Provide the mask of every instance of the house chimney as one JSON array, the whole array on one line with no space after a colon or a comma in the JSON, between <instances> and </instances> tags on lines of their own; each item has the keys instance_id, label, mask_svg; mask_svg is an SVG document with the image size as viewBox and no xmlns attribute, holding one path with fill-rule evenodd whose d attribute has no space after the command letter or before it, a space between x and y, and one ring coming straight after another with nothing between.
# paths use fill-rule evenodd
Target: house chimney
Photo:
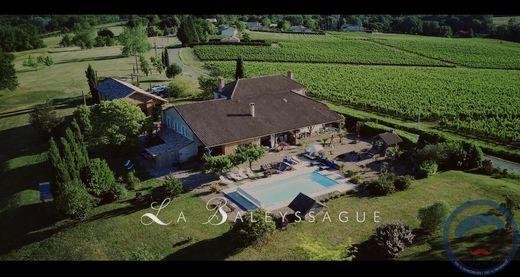
<instances>
[{"instance_id":1,"label":"house chimney","mask_svg":"<svg viewBox=\"0 0 520 277\"><path fill-rule=\"evenodd\" d=\"M287 77L292 80L293 80L294 75L292 71L289 70L287 74Z\"/></svg>"},{"instance_id":2,"label":"house chimney","mask_svg":"<svg viewBox=\"0 0 520 277\"><path fill-rule=\"evenodd\" d=\"M218 92L222 92L225 85L224 79L223 77L219 77L218 84Z\"/></svg>"},{"instance_id":3,"label":"house chimney","mask_svg":"<svg viewBox=\"0 0 520 277\"><path fill-rule=\"evenodd\" d=\"M249 103L250 111L250 115L253 117L255 117L255 104L253 103Z\"/></svg>"}]
</instances>

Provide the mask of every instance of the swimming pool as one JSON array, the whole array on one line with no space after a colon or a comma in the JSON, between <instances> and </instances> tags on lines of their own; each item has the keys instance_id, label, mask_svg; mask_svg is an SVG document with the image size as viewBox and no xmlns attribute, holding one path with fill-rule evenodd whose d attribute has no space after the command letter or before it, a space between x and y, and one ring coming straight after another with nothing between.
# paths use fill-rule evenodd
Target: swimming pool
<instances>
[{"instance_id":1,"label":"swimming pool","mask_svg":"<svg viewBox=\"0 0 520 277\"><path fill-rule=\"evenodd\" d=\"M240 201L246 200L258 207L266 207L281 202L290 201L296 197L301 192L305 194L308 194L319 191L338 184L336 181L324 176L317 172L314 171L273 181L265 184L245 185L238 187L236 193ZM233 195L228 195L232 199L233 201Z\"/></svg>"}]
</instances>

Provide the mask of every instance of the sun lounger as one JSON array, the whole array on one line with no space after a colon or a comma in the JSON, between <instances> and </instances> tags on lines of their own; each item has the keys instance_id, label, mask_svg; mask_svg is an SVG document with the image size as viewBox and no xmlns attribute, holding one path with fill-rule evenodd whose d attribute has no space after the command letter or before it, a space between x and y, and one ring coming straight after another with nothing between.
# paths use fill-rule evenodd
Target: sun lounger
<instances>
[{"instance_id":1,"label":"sun lounger","mask_svg":"<svg viewBox=\"0 0 520 277\"><path fill-rule=\"evenodd\" d=\"M230 179L234 180L235 181L240 181L244 179L244 178L240 176L236 173L229 173L228 175Z\"/></svg>"},{"instance_id":2,"label":"sun lounger","mask_svg":"<svg viewBox=\"0 0 520 277\"><path fill-rule=\"evenodd\" d=\"M242 169L244 168L238 170L238 174L239 176L244 178L245 179L250 177L247 175L246 169Z\"/></svg>"},{"instance_id":3,"label":"sun lounger","mask_svg":"<svg viewBox=\"0 0 520 277\"><path fill-rule=\"evenodd\" d=\"M291 160L296 164L300 163L300 160L295 156L293 156L292 155Z\"/></svg>"},{"instance_id":4,"label":"sun lounger","mask_svg":"<svg viewBox=\"0 0 520 277\"><path fill-rule=\"evenodd\" d=\"M232 185L233 183L234 182L230 180L223 176L219 176L219 183L220 183L224 185Z\"/></svg>"},{"instance_id":5,"label":"sun lounger","mask_svg":"<svg viewBox=\"0 0 520 277\"><path fill-rule=\"evenodd\" d=\"M316 158L316 157L311 155L307 153L306 152L303 156L311 160L315 160Z\"/></svg>"},{"instance_id":6,"label":"sun lounger","mask_svg":"<svg viewBox=\"0 0 520 277\"><path fill-rule=\"evenodd\" d=\"M295 164L295 162L290 159L286 157L284 157L283 162L293 165L291 164Z\"/></svg>"}]
</instances>

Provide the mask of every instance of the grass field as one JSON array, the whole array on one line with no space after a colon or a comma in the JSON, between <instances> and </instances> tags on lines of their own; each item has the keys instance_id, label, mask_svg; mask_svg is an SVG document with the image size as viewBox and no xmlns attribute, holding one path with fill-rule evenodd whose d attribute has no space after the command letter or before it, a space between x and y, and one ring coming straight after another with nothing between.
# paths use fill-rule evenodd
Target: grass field
<instances>
[{"instance_id":1,"label":"grass field","mask_svg":"<svg viewBox=\"0 0 520 277\"><path fill-rule=\"evenodd\" d=\"M44 38L48 48L34 50L15 53L15 64L19 85L14 91L0 90L0 97L0 210L2 218L9 217L17 208L38 200L37 184L50 179L50 173L48 169L46 152L48 148L46 139L42 139L29 123L29 116L35 105L51 100L60 116L69 116L77 106L83 103L82 90L89 97L88 87L84 71L90 63L98 73L98 77L115 77L124 80L129 80L134 58L121 56L120 46L106 47L81 50L77 48L54 48L61 38L57 37ZM36 70L29 69L22 66L23 61L29 55L36 57L43 54L51 56L55 62L53 66ZM143 75L140 79L142 88L146 89L155 84L172 82L163 74L159 75L155 72L147 77ZM189 76L180 76L174 81L180 81L189 89L191 94L196 94L198 90L197 80ZM162 47L173 42L173 38L156 38L158 47ZM147 59L156 53L153 49L144 55ZM119 26L113 26L115 32L123 27ZM150 38L150 42L154 45L155 39Z\"/></svg>"},{"instance_id":2,"label":"grass field","mask_svg":"<svg viewBox=\"0 0 520 277\"><path fill-rule=\"evenodd\" d=\"M327 202L328 210L334 223L323 222L323 216L317 216L317 222L303 222L289 225L287 231L277 231L266 245L241 249L230 248L230 242L224 234L229 230L229 225L213 226L202 225L210 214L205 208L205 203L192 193L184 194L174 201L161 215L161 219L177 221L180 211L184 211L188 223L180 223L165 227L157 225L143 226L140 222L141 215L152 210L131 207L126 199L96 208L94 215L85 222L75 224L67 221L61 221L51 226L50 222L24 222L17 218L30 213L43 214L44 210L39 210L37 201L29 201L22 211L18 211L12 227L1 234L9 237L9 243L3 246L13 250L0 256L2 260L23 259L50 260L94 260L105 259L128 260L145 256L149 259L176 259L287 260L298 260L306 258L298 249L299 238L304 234L318 239L333 247L344 242L349 236L356 245L365 242L379 224L399 219L413 228L418 228L417 209L440 200L446 201L452 209L466 201L480 199L503 201L503 195L508 193L520 201L520 187L517 182L507 179L495 179L485 176L453 171L439 174L430 178L414 182L409 190L388 196L373 198L351 196L338 198ZM419 242L403 253L402 259L412 259L445 260L442 243L438 237ZM340 211L349 211L349 222L343 224L336 219ZM381 223L368 222L373 211L380 211ZM357 212L366 212L367 222L363 223L355 222ZM150 188L157 185L157 181L150 180L142 186ZM183 243L191 237L192 241ZM520 219L518 213L515 218Z\"/></svg>"}]
</instances>

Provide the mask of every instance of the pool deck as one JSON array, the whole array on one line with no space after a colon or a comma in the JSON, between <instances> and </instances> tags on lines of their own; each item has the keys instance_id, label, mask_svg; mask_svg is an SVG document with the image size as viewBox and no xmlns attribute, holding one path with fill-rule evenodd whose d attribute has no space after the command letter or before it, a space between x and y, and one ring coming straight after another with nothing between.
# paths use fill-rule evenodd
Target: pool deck
<instances>
[{"instance_id":1,"label":"pool deck","mask_svg":"<svg viewBox=\"0 0 520 277\"><path fill-rule=\"evenodd\" d=\"M242 188L247 188L265 185L273 182L316 171L326 177L336 181L338 184L307 194L309 196L313 198L317 198L327 194L336 192L343 193L347 191L355 189L357 185L349 182L347 178L339 174L338 170L319 170L319 167L311 165L311 161L306 159L299 158L299 163L293 166L295 170L288 171L278 174L271 175L270 177L253 180L238 186L234 185L222 191L223 194L228 194L236 191L239 186ZM262 206L262 208L269 212L285 207L294 199L288 199L288 200L279 202L268 206ZM243 211L238 205L234 205L240 210Z\"/></svg>"}]
</instances>

